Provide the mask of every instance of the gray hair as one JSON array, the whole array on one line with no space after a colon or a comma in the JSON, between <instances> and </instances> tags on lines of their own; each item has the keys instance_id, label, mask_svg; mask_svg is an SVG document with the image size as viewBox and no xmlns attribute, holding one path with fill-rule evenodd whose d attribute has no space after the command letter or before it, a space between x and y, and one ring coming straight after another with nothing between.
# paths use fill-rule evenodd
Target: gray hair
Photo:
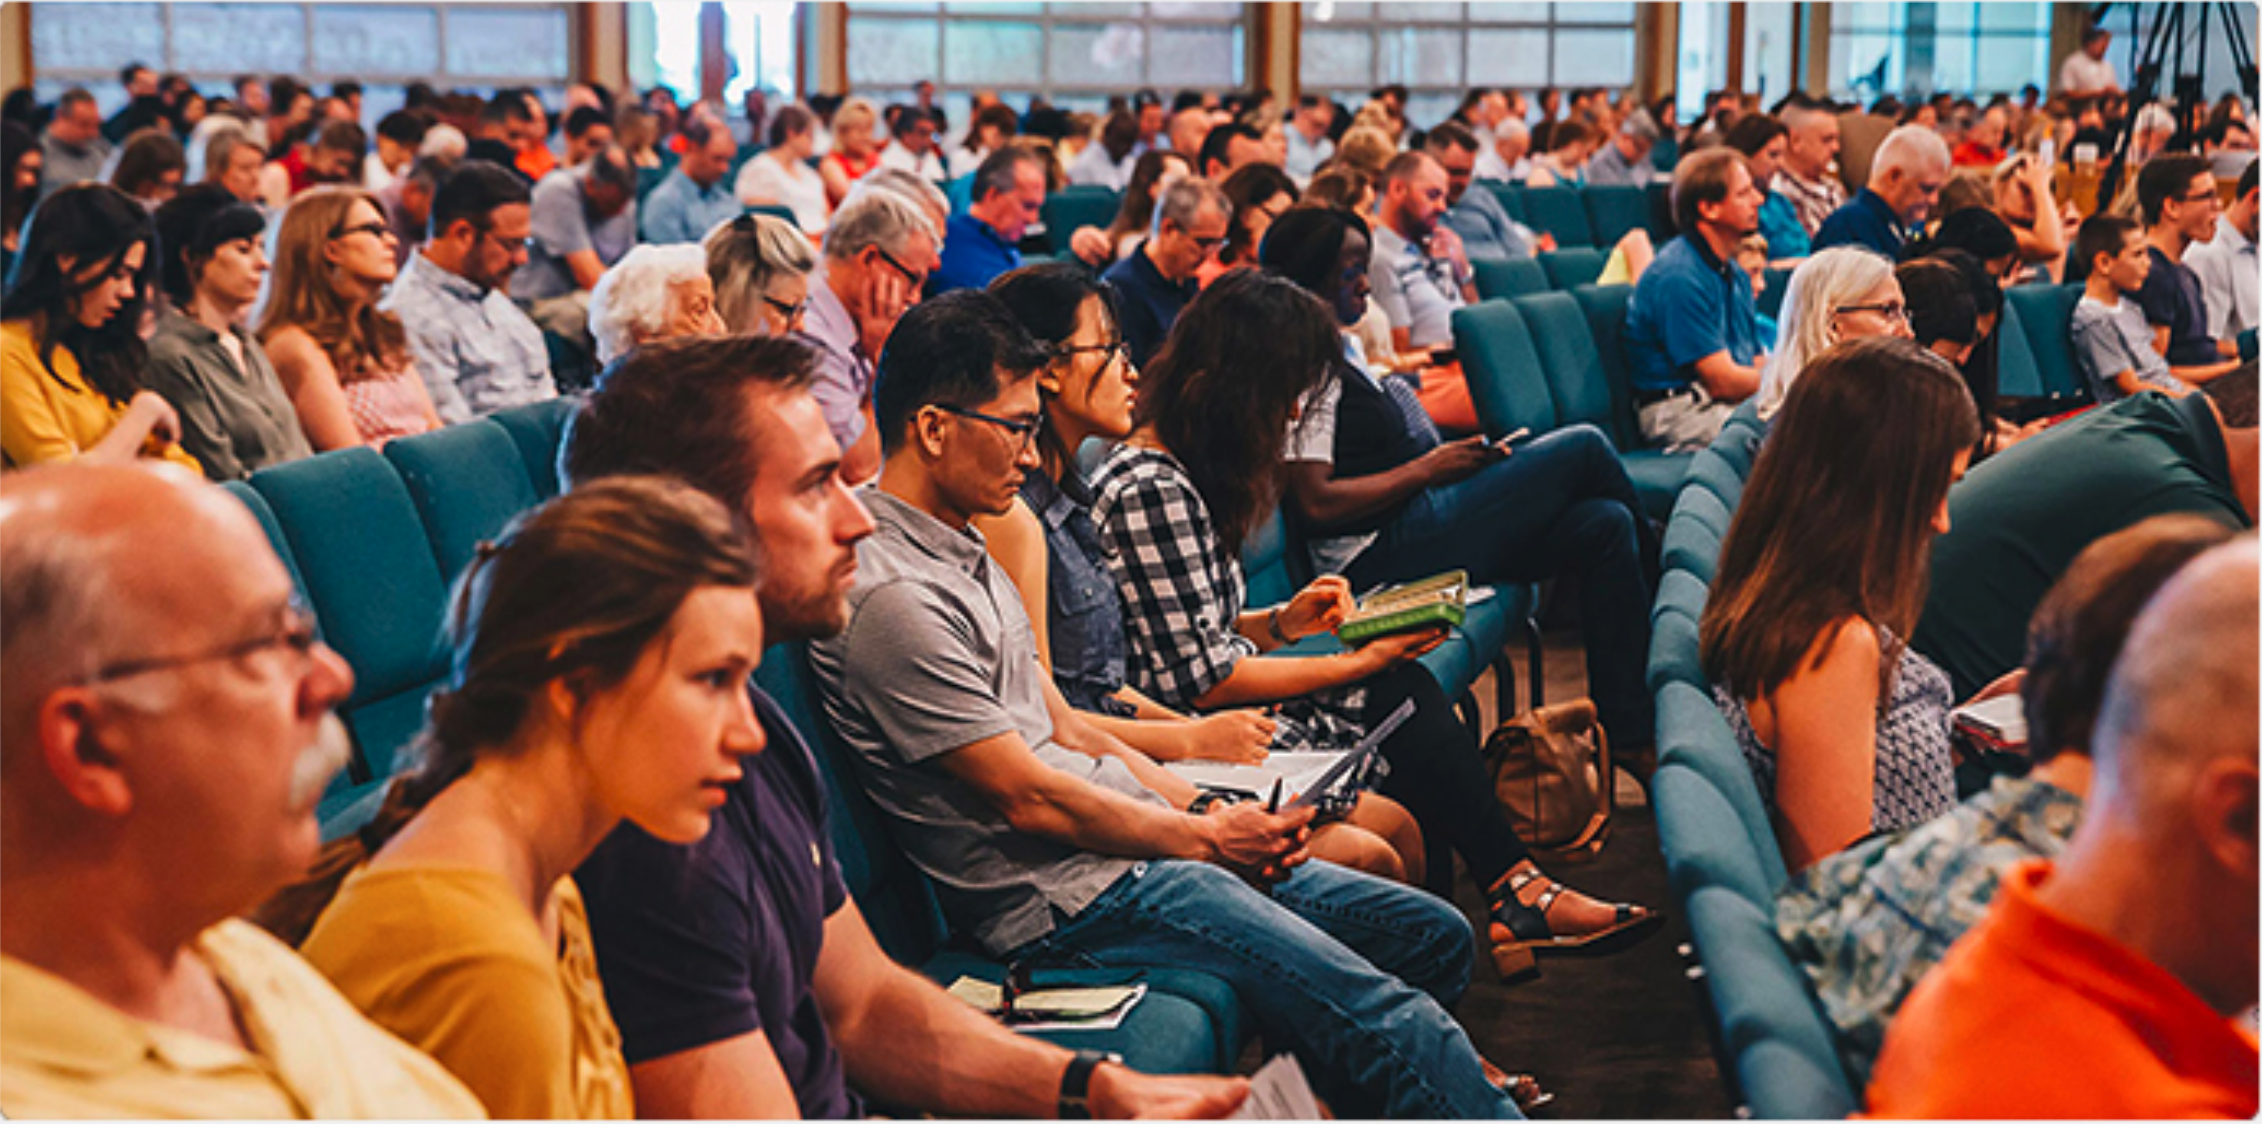
<instances>
[{"instance_id":1,"label":"gray hair","mask_svg":"<svg viewBox=\"0 0 2262 1124\"><path fill-rule=\"evenodd\" d=\"M212 132L191 156L191 169L197 174L183 177L191 182L217 182L220 175L224 173L236 148L248 147L265 155L265 146L249 132L246 126L236 125L219 127Z\"/></svg>"},{"instance_id":2,"label":"gray hair","mask_svg":"<svg viewBox=\"0 0 2262 1124\"><path fill-rule=\"evenodd\" d=\"M1174 181L1158 195L1150 233L1159 234L1161 225L1166 219L1183 230L1189 228L1205 206L1213 207L1230 221L1233 211L1232 204L1216 184L1195 176L1187 176Z\"/></svg>"},{"instance_id":3,"label":"gray hair","mask_svg":"<svg viewBox=\"0 0 2262 1124\"><path fill-rule=\"evenodd\" d=\"M605 273L590 292L588 308L588 327L595 339L598 363L606 365L635 346L637 333L653 336L665 327L671 290L676 283L707 277L706 251L697 244L651 245L637 245Z\"/></svg>"},{"instance_id":4,"label":"gray hair","mask_svg":"<svg viewBox=\"0 0 2262 1124\"><path fill-rule=\"evenodd\" d=\"M1914 124L1898 127L1888 134L1876 150L1872 163L1870 177L1874 180L1895 169L1912 174L1922 169L1947 169L1951 163L1951 154L1945 141L1933 130Z\"/></svg>"},{"instance_id":5,"label":"gray hair","mask_svg":"<svg viewBox=\"0 0 2262 1124\"><path fill-rule=\"evenodd\" d=\"M1832 310L1858 300L1895 277L1893 264L1882 256L1862 247L1840 246L1817 251L1796 269L1790 279L1780 311L1778 346L1763 366L1756 408L1761 419L1771 419L1781 407L1792 386L1807 364L1837 342L1831 326Z\"/></svg>"},{"instance_id":6,"label":"gray hair","mask_svg":"<svg viewBox=\"0 0 2262 1124\"><path fill-rule=\"evenodd\" d=\"M908 169L883 166L872 170L856 181L841 203L843 209L870 193L879 192L891 193L912 203L922 210L922 218L927 219L927 233L939 246L944 238L944 231L934 226L926 211L931 211L947 216L951 210L949 198L939 186Z\"/></svg>"},{"instance_id":7,"label":"gray hair","mask_svg":"<svg viewBox=\"0 0 2262 1124\"><path fill-rule=\"evenodd\" d=\"M860 197L846 201L835 215L824 236L824 253L827 259L845 261L875 245L892 254L904 253L914 235L925 234L939 245L941 239L930 218L914 203L890 191L873 189Z\"/></svg>"},{"instance_id":8,"label":"gray hair","mask_svg":"<svg viewBox=\"0 0 2262 1124\"><path fill-rule=\"evenodd\" d=\"M1660 130L1655 120L1646 109L1636 109L1626 117L1620 127L1619 132L1647 143L1654 143L1660 138Z\"/></svg>"},{"instance_id":9,"label":"gray hair","mask_svg":"<svg viewBox=\"0 0 2262 1124\"><path fill-rule=\"evenodd\" d=\"M465 157L469 142L464 133L454 126L440 122L430 127L418 148L418 155L439 158L452 165Z\"/></svg>"},{"instance_id":10,"label":"gray hair","mask_svg":"<svg viewBox=\"0 0 2262 1124\"><path fill-rule=\"evenodd\" d=\"M1513 138L1528 142L1530 138L1530 128L1523 120L1513 117L1507 117L1493 127L1496 141L1500 139Z\"/></svg>"},{"instance_id":11,"label":"gray hair","mask_svg":"<svg viewBox=\"0 0 2262 1124\"><path fill-rule=\"evenodd\" d=\"M806 236L793 224L775 216L751 213L716 227L704 241L708 275L714 287L718 313L732 334L755 335L764 321L758 306L773 284L784 276L805 276L815 268L815 255Z\"/></svg>"}]
</instances>

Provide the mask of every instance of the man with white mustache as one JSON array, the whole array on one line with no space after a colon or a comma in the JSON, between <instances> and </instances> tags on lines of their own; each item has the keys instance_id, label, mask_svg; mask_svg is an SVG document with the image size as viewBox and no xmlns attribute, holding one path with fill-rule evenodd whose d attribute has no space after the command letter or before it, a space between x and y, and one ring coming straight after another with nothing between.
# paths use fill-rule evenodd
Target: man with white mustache
<instances>
[{"instance_id":1,"label":"man with white mustache","mask_svg":"<svg viewBox=\"0 0 2262 1124\"><path fill-rule=\"evenodd\" d=\"M482 1117L481 1104L439 1065L370 1024L295 952L237 917L307 870L319 848L315 804L348 755L333 707L349 695L353 675L293 600L293 584L248 510L217 487L172 466L59 464L0 479L0 864L0 1112L11 1116Z\"/></svg>"}]
</instances>

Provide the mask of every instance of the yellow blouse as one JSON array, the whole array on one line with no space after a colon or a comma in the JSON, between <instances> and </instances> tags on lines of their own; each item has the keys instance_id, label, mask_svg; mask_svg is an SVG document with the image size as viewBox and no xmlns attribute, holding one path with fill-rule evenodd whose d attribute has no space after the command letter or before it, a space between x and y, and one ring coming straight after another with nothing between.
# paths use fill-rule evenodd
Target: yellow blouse
<instances>
[{"instance_id":1,"label":"yellow blouse","mask_svg":"<svg viewBox=\"0 0 2262 1124\"><path fill-rule=\"evenodd\" d=\"M570 876L556 884L560 937L553 947L535 919L496 873L469 867L420 866L357 870L347 878L300 951L373 1021L435 1058L478 1095L494 1118L630 1118L634 1108L620 1036L605 1003L583 902Z\"/></svg>"},{"instance_id":2,"label":"yellow blouse","mask_svg":"<svg viewBox=\"0 0 2262 1124\"><path fill-rule=\"evenodd\" d=\"M26 467L43 462L71 460L103 439L126 411L86 384L74 355L60 344L52 352L53 374L42 363L29 320L0 322L0 457L8 467ZM177 445L152 438L142 449L143 456L159 456L201 474L199 462Z\"/></svg>"}]
</instances>

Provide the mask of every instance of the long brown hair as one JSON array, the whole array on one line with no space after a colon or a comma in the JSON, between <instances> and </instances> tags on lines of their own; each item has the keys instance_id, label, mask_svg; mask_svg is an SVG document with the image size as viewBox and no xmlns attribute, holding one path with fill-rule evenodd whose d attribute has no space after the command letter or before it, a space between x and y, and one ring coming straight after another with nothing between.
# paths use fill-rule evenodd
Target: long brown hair
<instances>
[{"instance_id":1,"label":"long brown hair","mask_svg":"<svg viewBox=\"0 0 2262 1124\"><path fill-rule=\"evenodd\" d=\"M620 684L694 591L710 587L753 589L758 575L752 539L717 500L672 478L625 476L590 483L516 519L496 543L484 544L455 584L445 630L453 654L449 682L431 695L426 726L409 755L415 765L395 779L379 814L358 832L326 846L306 880L278 894L253 918L293 945L302 940L345 878L482 757L509 750L546 685L564 679L583 697Z\"/></svg>"},{"instance_id":2,"label":"long brown hair","mask_svg":"<svg viewBox=\"0 0 2262 1124\"><path fill-rule=\"evenodd\" d=\"M279 229L269 300L257 332L262 342L270 344L279 331L294 327L306 332L331 360L341 385L399 367L408 357L405 332L399 320L371 302L353 306L331 280L332 267L322 256L356 202L366 202L383 218L385 209L371 193L356 187L327 186L306 191L291 201Z\"/></svg>"},{"instance_id":3,"label":"long brown hair","mask_svg":"<svg viewBox=\"0 0 2262 1124\"><path fill-rule=\"evenodd\" d=\"M1890 676L1925 601L1932 522L1952 482L1954 455L1971 448L1979 434L1976 410L1961 379L1946 361L1908 340L1876 337L1847 341L1817 356L1794 384L1753 468L1728 532L1699 635L1706 676L1741 699L1760 699L1793 675L1802 656L1842 622L1857 619L1881 630L1885 651L1879 706L1889 698Z\"/></svg>"},{"instance_id":4,"label":"long brown hair","mask_svg":"<svg viewBox=\"0 0 2262 1124\"><path fill-rule=\"evenodd\" d=\"M1236 553L1278 500L1285 468L1283 454L1291 417L1300 398L1337 374L1345 359L1335 315L1324 303L1289 280L1260 269L1231 269L1197 296L1178 317L1162 347L1142 372L1134 424L1149 427L1191 478L1226 549Z\"/></svg>"}]
</instances>

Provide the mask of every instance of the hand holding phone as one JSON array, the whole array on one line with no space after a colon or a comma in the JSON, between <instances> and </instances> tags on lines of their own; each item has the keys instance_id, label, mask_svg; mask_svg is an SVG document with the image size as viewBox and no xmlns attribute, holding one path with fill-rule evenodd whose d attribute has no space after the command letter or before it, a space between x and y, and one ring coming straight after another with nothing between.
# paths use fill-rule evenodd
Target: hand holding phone
<instances>
[{"instance_id":1,"label":"hand holding phone","mask_svg":"<svg viewBox=\"0 0 2262 1124\"><path fill-rule=\"evenodd\" d=\"M1528 427L1522 427L1502 437L1492 444L1503 455L1509 454L1513 446L1529 438L1531 434Z\"/></svg>"}]
</instances>

